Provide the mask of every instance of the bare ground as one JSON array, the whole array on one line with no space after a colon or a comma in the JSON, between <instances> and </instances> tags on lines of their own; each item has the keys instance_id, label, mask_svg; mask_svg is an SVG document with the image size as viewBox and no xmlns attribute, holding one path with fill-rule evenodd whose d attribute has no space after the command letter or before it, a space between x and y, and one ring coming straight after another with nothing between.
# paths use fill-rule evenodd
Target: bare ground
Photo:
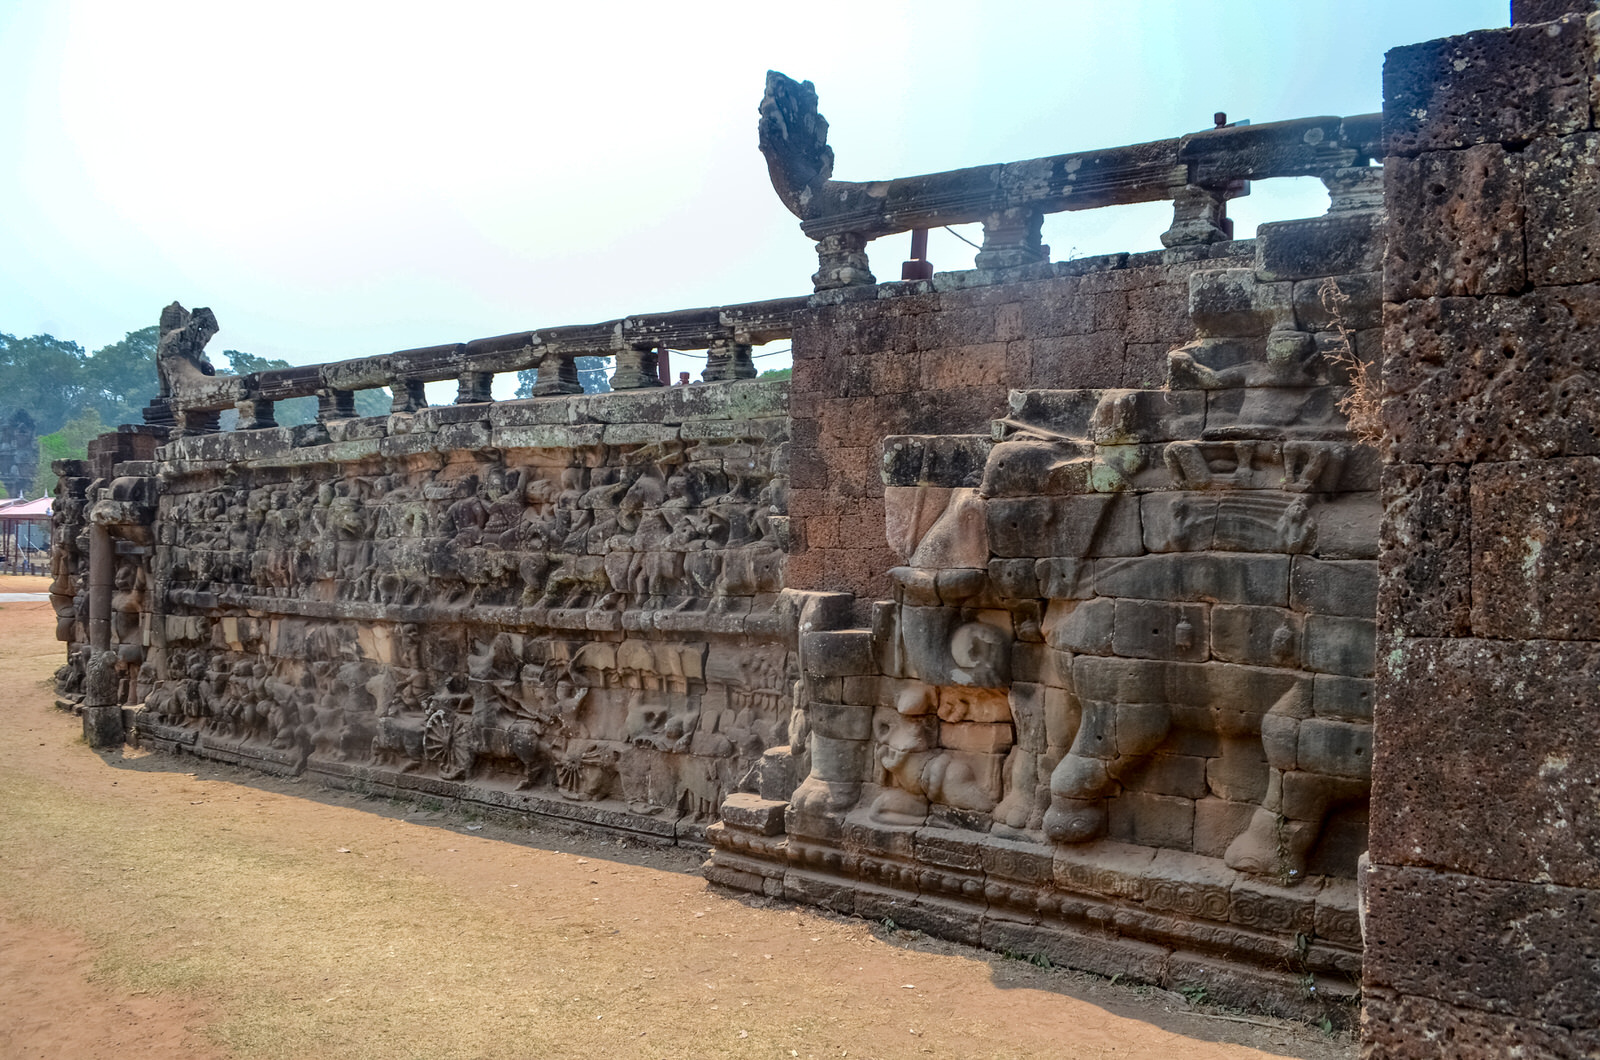
<instances>
[{"instance_id":1,"label":"bare ground","mask_svg":"<svg viewBox=\"0 0 1600 1060\"><path fill-rule=\"evenodd\" d=\"M779 1057L1021 1057L1216 1060L1253 1057L1354 1058L1353 1041L1308 1026L1197 1007L1181 996L1010 959L816 911L711 892L696 874L700 855L554 831L512 830L420 806L389 803L138 750L96 754L82 744L78 719L55 709L48 679L62 658L48 604L0 604L0 830L0 1057L34 1058Z\"/></svg>"}]
</instances>

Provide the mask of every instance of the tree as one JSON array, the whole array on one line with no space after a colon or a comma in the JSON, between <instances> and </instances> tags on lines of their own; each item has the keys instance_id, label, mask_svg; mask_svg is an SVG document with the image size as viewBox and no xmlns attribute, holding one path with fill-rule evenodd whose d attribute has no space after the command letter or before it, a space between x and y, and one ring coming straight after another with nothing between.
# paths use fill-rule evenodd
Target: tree
<instances>
[{"instance_id":1,"label":"tree","mask_svg":"<svg viewBox=\"0 0 1600 1060\"><path fill-rule=\"evenodd\" d=\"M791 379L792 375L792 367L784 367L784 368L764 370L756 378L766 380Z\"/></svg>"},{"instance_id":2,"label":"tree","mask_svg":"<svg viewBox=\"0 0 1600 1060\"><path fill-rule=\"evenodd\" d=\"M123 340L101 348L89 356L84 366L85 400L87 407L96 409L106 424L139 423L143 409L159 392L159 378L156 366L156 353L159 335L157 325L127 333Z\"/></svg>"},{"instance_id":3,"label":"tree","mask_svg":"<svg viewBox=\"0 0 1600 1060\"><path fill-rule=\"evenodd\" d=\"M37 429L43 432L54 431L85 408L86 358L81 345L45 334L22 338L0 332L0 401L25 409L33 419Z\"/></svg>"},{"instance_id":4,"label":"tree","mask_svg":"<svg viewBox=\"0 0 1600 1060\"><path fill-rule=\"evenodd\" d=\"M30 492L40 496L55 489L56 478L50 464L56 460L87 458L87 444L106 430L97 410L90 407L52 433L41 436L38 440L39 449L36 468Z\"/></svg>"}]
</instances>

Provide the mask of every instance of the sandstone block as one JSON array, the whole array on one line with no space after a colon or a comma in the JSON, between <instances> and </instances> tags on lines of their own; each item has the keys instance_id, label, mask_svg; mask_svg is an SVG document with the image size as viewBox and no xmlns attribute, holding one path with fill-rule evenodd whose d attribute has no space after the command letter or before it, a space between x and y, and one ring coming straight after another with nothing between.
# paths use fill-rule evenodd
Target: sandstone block
<instances>
[{"instance_id":1,"label":"sandstone block","mask_svg":"<svg viewBox=\"0 0 1600 1060\"><path fill-rule=\"evenodd\" d=\"M1003 754L1011 748L1015 741L1012 725L1008 723L942 722L940 726L939 746L949 749L987 755Z\"/></svg>"},{"instance_id":2,"label":"sandstone block","mask_svg":"<svg viewBox=\"0 0 1600 1060\"><path fill-rule=\"evenodd\" d=\"M1203 798L1208 794L1207 781L1207 759L1198 756L1157 754L1137 762L1133 768L1120 773L1117 779L1129 790L1193 800Z\"/></svg>"},{"instance_id":3,"label":"sandstone block","mask_svg":"<svg viewBox=\"0 0 1600 1060\"><path fill-rule=\"evenodd\" d=\"M764 799L757 795L746 793L735 793L727 796L721 804L721 819L728 827L765 836L781 835L784 830L784 814L788 802Z\"/></svg>"},{"instance_id":4,"label":"sandstone block","mask_svg":"<svg viewBox=\"0 0 1600 1060\"><path fill-rule=\"evenodd\" d=\"M991 550L998 557L1053 557L1130 556L1142 553L1138 498L1111 494L1092 494L1075 496L991 500L987 506L987 525Z\"/></svg>"},{"instance_id":5,"label":"sandstone block","mask_svg":"<svg viewBox=\"0 0 1600 1060\"><path fill-rule=\"evenodd\" d=\"M1375 271L1380 266L1384 243L1381 213L1366 211L1352 212L1263 224L1258 227L1256 242L1256 276L1263 281L1289 281L1328 276Z\"/></svg>"},{"instance_id":6,"label":"sandstone block","mask_svg":"<svg viewBox=\"0 0 1600 1060\"><path fill-rule=\"evenodd\" d=\"M1372 727L1368 725L1320 718L1310 718L1299 723L1297 764L1301 770L1338 777L1364 778L1370 776L1372 752Z\"/></svg>"},{"instance_id":7,"label":"sandstone block","mask_svg":"<svg viewBox=\"0 0 1600 1060\"><path fill-rule=\"evenodd\" d=\"M1257 807L1253 803L1228 801L1221 798L1206 798L1195 801L1193 850L1197 854L1220 859L1234 840L1246 830ZM1265 769L1263 764L1263 789Z\"/></svg>"},{"instance_id":8,"label":"sandstone block","mask_svg":"<svg viewBox=\"0 0 1600 1060\"><path fill-rule=\"evenodd\" d=\"M873 674L878 671L872 648L870 632L863 630L843 630L804 633L802 637L802 654L807 672L822 676L845 676Z\"/></svg>"},{"instance_id":9,"label":"sandstone block","mask_svg":"<svg viewBox=\"0 0 1600 1060\"><path fill-rule=\"evenodd\" d=\"M1193 847L1194 802L1190 799L1126 790L1122 794L1108 801L1108 834L1113 839L1145 846L1189 850Z\"/></svg>"},{"instance_id":10,"label":"sandstone block","mask_svg":"<svg viewBox=\"0 0 1600 1060\"><path fill-rule=\"evenodd\" d=\"M1373 713L1374 683L1369 679L1345 677L1327 674L1319 674L1315 677L1313 696L1313 711L1316 716L1370 722Z\"/></svg>"},{"instance_id":11,"label":"sandstone block","mask_svg":"<svg viewBox=\"0 0 1600 1060\"><path fill-rule=\"evenodd\" d=\"M1096 564L1095 589L1101 595L1144 599L1285 606L1288 596L1289 557L1213 552L1202 552L1099 560Z\"/></svg>"},{"instance_id":12,"label":"sandstone block","mask_svg":"<svg viewBox=\"0 0 1600 1060\"><path fill-rule=\"evenodd\" d=\"M1119 600L1115 603L1112 649L1117 655L1140 658L1171 659L1202 663L1209 655L1209 608L1203 604L1175 604L1138 600Z\"/></svg>"},{"instance_id":13,"label":"sandstone block","mask_svg":"<svg viewBox=\"0 0 1600 1060\"><path fill-rule=\"evenodd\" d=\"M1306 617L1303 645L1305 669L1322 674L1336 674L1354 677L1369 677L1373 674L1376 639L1376 623L1373 619L1326 616L1314 614Z\"/></svg>"},{"instance_id":14,"label":"sandstone block","mask_svg":"<svg viewBox=\"0 0 1600 1060\"><path fill-rule=\"evenodd\" d=\"M1106 656L1112 652L1116 601L1102 597L1084 601L1052 600L1046 611L1042 631L1049 646L1058 650Z\"/></svg>"},{"instance_id":15,"label":"sandstone block","mask_svg":"<svg viewBox=\"0 0 1600 1060\"><path fill-rule=\"evenodd\" d=\"M1298 613L1282 608L1224 605L1211 607L1211 651L1214 656L1227 661L1254 665L1295 667L1299 665L1304 617Z\"/></svg>"},{"instance_id":16,"label":"sandstone block","mask_svg":"<svg viewBox=\"0 0 1600 1060\"><path fill-rule=\"evenodd\" d=\"M1293 326L1292 283L1259 283L1254 269L1219 269L1197 272L1191 275L1189 283L1189 313L1201 337L1241 337L1260 336L1279 326Z\"/></svg>"},{"instance_id":17,"label":"sandstone block","mask_svg":"<svg viewBox=\"0 0 1600 1060\"><path fill-rule=\"evenodd\" d=\"M1297 610L1316 614L1367 617L1374 614L1377 582L1377 564L1371 561L1331 561L1299 556L1295 558L1290 583L1290 606Z\"/></svg>"}]
</instances>

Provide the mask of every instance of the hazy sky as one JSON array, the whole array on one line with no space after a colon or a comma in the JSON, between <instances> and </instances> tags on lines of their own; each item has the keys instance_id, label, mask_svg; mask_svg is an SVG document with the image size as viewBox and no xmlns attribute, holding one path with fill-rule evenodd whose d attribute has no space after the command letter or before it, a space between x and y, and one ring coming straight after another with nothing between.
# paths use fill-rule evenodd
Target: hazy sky
<instances>
[{"instance_id":1,"label":"hazy sky","mask_svg":"<svg viewBox=\"0 0 1600 1060\"><path fill-rule=\"evenodd\" d=\"M211 344L306 363L645 312L807 293L814 250L771 190L756 144L756 111L768 67L816 82L842 179L885 178L1168 137L1209 127L1214 110L1257 122L1379 110L1383 53L1394 46L1507 23L1507 0L1056 0L1052 3L626 3L240 3L227 0L0 0L0 248L0 331L75 339L92 350L154 321L167 301L212 307L224 329ZM1045 234L1056 256L1154 248L1171 208L1157 204L1050 217ZM1321 212L1320 186L1270 181L1233 209L1243 235L1259 221ZM898 235L870 246L877 277L896 279L908 239ZM936 231L930 255L938 268L970 268L972 249Z\"/></svg>"}]
</instances>

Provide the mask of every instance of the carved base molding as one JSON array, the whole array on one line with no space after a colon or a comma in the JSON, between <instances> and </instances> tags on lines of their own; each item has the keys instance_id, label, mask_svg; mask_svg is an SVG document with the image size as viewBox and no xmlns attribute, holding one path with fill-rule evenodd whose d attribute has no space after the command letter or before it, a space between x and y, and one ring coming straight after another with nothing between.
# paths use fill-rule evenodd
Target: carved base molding
<instances>
[{"instance_id":1,"label":"carved base molding","mask_svg":"<svg viewBox=\"0 0 1600 1060\"><path fill-rule=\"evenodd\" d=\"M1106 841L1067 847L946 828L885 827L852 813L832 837L762 834L778 826L780 804L763 803L744 812L725 805L724 820L706 830L714 851L705 869L708 880L723 887L809 904L1012 955L1175 989L1204 984L1207 1000L1291 1018L1328 1019L1341 1027L1353 1021L1359 996L1361 947L1353 880L1314 877L1287 888L1230 870L1219 859Z\"/></svg>"},{"instance_id":2,"label":"carved base molding","mask_svg":"<svg viewBox=\"0 0 1600 1060\"><path fill-rule=\"evenodd\" d=\"M635 812L618 800L576 801L537 792L499 790L480 781L455 781L363 764L340 762L330 758L270 748L257 743L232 741L184 727L162 724L133 711L130 742L137 746L238 766L278 776L304 777L327 787L395 799L426 799L462 813L485 815L511 824L544 823L598 830L662 844L704 847L707 843L705 822L669 814L655 815Z\"/></svg>"}]
</instances>

